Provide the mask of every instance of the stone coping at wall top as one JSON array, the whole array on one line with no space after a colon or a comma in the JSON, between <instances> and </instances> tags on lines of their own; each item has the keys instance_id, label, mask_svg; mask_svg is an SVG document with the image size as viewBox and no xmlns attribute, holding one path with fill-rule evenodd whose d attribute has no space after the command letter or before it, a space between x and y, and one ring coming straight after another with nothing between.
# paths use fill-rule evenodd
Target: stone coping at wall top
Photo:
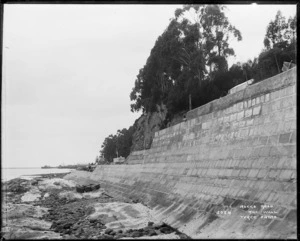
<instances>
[{"instance_id":1,"label":"stone coping at wall top","mask_svg":"<svg viewBox=\"0 0 300 241\"><path fill-rule=\"evenodd\" d=\"M208 114L212 112L220 110L225 109L237 103L245 100L251 98L255 97L272 92L279 89L292 85L296 83L296 78L292 77L296 76L297 68L295 67L275 76L269 78L249 86L244 89L239 91L214 100L206 104L187 112L187 120L190 120L196 117ZM167 128L156 132L154 136L158 136L164 133ZM176 124L180 125L181 123Z\"/></svg>"},{"instance_id":2,"label":"stone coping at wall top","mask_svg":"<svg viewBox=\"0 0 300 241\"><path fill-rule=\"evenodd\" d=\"M238 102L264 94L272 92L278 89L280 89L293 84L296 82L296 78L292 78L296 73L296 66L294 68L254 84L249 86L246 88L235 93L227 95L221 98L212 101L204 105L187 112L187 120L191 119L195 117L194 113L197 113L202 112L196 116L207 114L219 110L224 109Z\"/></svg>"}]
</instances>

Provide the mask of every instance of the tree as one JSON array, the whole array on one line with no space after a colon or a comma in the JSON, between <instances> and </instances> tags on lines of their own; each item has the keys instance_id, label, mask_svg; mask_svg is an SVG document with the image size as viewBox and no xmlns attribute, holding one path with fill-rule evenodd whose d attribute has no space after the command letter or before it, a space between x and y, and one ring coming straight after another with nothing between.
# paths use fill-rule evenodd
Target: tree
<instances>
[{"instance_id":1,"label":"tree","mask_svg":"<svg viewBox=\"0 0 300 241\"><path fill-rule=\"evenodd\" d=\"M115 158L121 156L126 158L130 153L130 151L132 143L132 137L135 130L135 126L131 126L128 130L125 128L121 129L123 130L118 130L116 134L114 135L110 135L106 137L101 147L102 148L100 151L101 154L107 162L112 162L114 157Z\"/></svg>"},{"instance_id":2,"label":"tree","mask_svg":"<svg viewBox=\"0 0 300 241\"><path fill-rule=\"evenodd\" d=\"M296 63L296 23L296 16L290 18L286 22L285 16L284 18L279 10L275 17L275 19L268 24L264 41L264 45L265 47L258 57L258 62L253 69L256 73L255 74L255 80L258 81L275 75L280 73L284 62L291 62Z\"/></svg>"},{"instance_id":3,"label":"tree","mask_svg":"<svg viewBox=\"0 0 300 241\"><path fill-rule=\"evenodd\" d=\"M108 135L110 136L106 137L101 147L102 148L100 152L101 152L101 156L102 154L104 158L107 162L112 162L114 157L118 156L116 154L116 136L112 135Z\"/></svg>"},{"instance_id":4,"label":"tree","mask_svg":"<svg viewBox=\"0 0 300 241\"><path fill-rule=\"evenodd\" d=\"M228 70L227 57L234 55L234 51L229 45L229 40L233 38L241 40L241 34L235 27L230 24L225 14L225 7L220 5L185 5L184 7L175 11L174 15L165 31L158 38L144 67L140 70L129 98L134 102L131 106L131 111L143 110L143 112L151 112L156 110L158 105L165 104L167 107L169 116L184 110L188 110L188 95L192 96L193 108L206 103L216 96L219 96L221 92L214 83L208 83L209 80L213 81L218 72L225 72ZM203 91L208 88L215 93Z\"/></svg>"},{"instance_id":5,"label":"tree","mask_svg":"<svg viewBox=\"0 0 300 241\"><path fill-rule=\"evenodd\" d=\"M286 45L289 39L288 38L287 31L289 27L288 23L286 23L286 20L284 16L283 17L281 11L278 11L275 17L275 19L274 21L270 21L269 26L268 24L267 29L264 41L264 45L268 50L272 48L277 44L283 44L284 42Z\"/></svg>"},{"instance_id":6,"label":"tree","mask_svg":"<svg viewBox=\"0 0 300 241\"><path fill-rule=\"evenodd\" d=\"M198 44L199 48L203 49L205 57L206 63L209 67L211 72L212 68L220 70L227 70L227 63L226 58L234 54L234 50L229 46L229 40L236 38L239 42L242 38L240 31L230 24L225 14L226 7L221 5L186 5L180 13L177 10L177 19L185 14L191 14L189 22L195 25L199 34ZM188 18L183 18L183 22Z\"/></svg>"}]
</instances>

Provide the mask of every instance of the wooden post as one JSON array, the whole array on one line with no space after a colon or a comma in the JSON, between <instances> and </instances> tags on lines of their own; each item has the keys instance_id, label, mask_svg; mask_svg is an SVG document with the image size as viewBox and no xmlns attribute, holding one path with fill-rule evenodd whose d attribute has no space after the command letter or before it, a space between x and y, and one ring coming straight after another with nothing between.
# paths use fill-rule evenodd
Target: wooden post
<instances>
[{"instance_id":1,"label":"wooden post","mask_svg":"<svg viewBox=\"0 0 300 241\"><path fill-rule=\"evenodd\" d=\"M189 110L193 109L192 108L191 99L191 94L189 94Z\"/></svg>"}]
</instances>

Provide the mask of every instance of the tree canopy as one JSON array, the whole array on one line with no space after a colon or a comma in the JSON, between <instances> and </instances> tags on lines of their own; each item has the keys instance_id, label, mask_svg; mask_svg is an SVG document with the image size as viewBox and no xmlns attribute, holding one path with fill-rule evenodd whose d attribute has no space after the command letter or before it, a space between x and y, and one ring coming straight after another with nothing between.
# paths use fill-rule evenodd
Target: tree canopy
<instances>
[{"instance_id":1,"label":"tree canopy","mask_svg":"<svg viewBox=\"0 0 300 241\"><path fill-rule=\"evenodd\" d=\"M276 15L274 20L270 21L268 25L266 30L266 34L263 42L264 44L264 48L257 58L257 63L252 69L254 76L255 81L259 81L270 77L280 73L284 62L291 62L296 63L296 16L290 17L287 21L279 10Z\"/></svg>"},{"instance_id":2,"label":"tree canopy","mask_svg":"<svg viewBox=\"0 0 300 241\"><path fill-rule=\"evenodd\" d=\"M101 147L102 148L100 152L101 154L104 158L106 162L112 162L114 157L115 158L121 156L126 158L130 153L131 148L132 144L132 136L136 127L132 126L128 129L124 128L122 130L118 130L116 134L112 136L112 134L105 138L105 139Z\"/></svg>"},{"instance_id":3,"label":"tree canopy","mask_svg":"<svg viewBox=\"0 0 300 241\"><path fill-rule=\"evenodd\" d=\"M129 98L134 102L131 105L131 111L138 111L151 112L156 110L156 106L162 104L166 104L169 114L188 109L188 95L192 96L193 108L210 101L222 92L212 81L218 73L228 71L227 57L234 55L234 50L230 47L229 42L232 39L242 40L240 31L230 24L225 14L225 7L221 5L185 5L182 9L177 9L167 28L158 38L144 67L140 70Z\"/></svg>"}]
</instances>

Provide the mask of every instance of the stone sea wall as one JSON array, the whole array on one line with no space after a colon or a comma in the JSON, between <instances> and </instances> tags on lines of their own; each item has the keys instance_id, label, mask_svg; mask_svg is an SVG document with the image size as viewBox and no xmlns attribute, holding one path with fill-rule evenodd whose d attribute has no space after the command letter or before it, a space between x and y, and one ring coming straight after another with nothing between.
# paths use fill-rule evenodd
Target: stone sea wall
<instances>
[{"instance_id":1,"label":"stone sea wall","mask_svg":"<svg viewBox=\"0 0 300 241\"><path fill-rule=\"evenodd\" d=\"M296 67L276 76L249 86L245 89L208 103L187 113L187 121L156 132L150 150L135 151L129 156L127 165L114 165L100 166L91 174L90 178L97 180L116 194L124 195L135 198L154 209L158 218L194 238L296 238L296 232L297 215L296 184ZM84 172L79 172L75 175L85 176Z\"/></svg>"}]
</instances>

